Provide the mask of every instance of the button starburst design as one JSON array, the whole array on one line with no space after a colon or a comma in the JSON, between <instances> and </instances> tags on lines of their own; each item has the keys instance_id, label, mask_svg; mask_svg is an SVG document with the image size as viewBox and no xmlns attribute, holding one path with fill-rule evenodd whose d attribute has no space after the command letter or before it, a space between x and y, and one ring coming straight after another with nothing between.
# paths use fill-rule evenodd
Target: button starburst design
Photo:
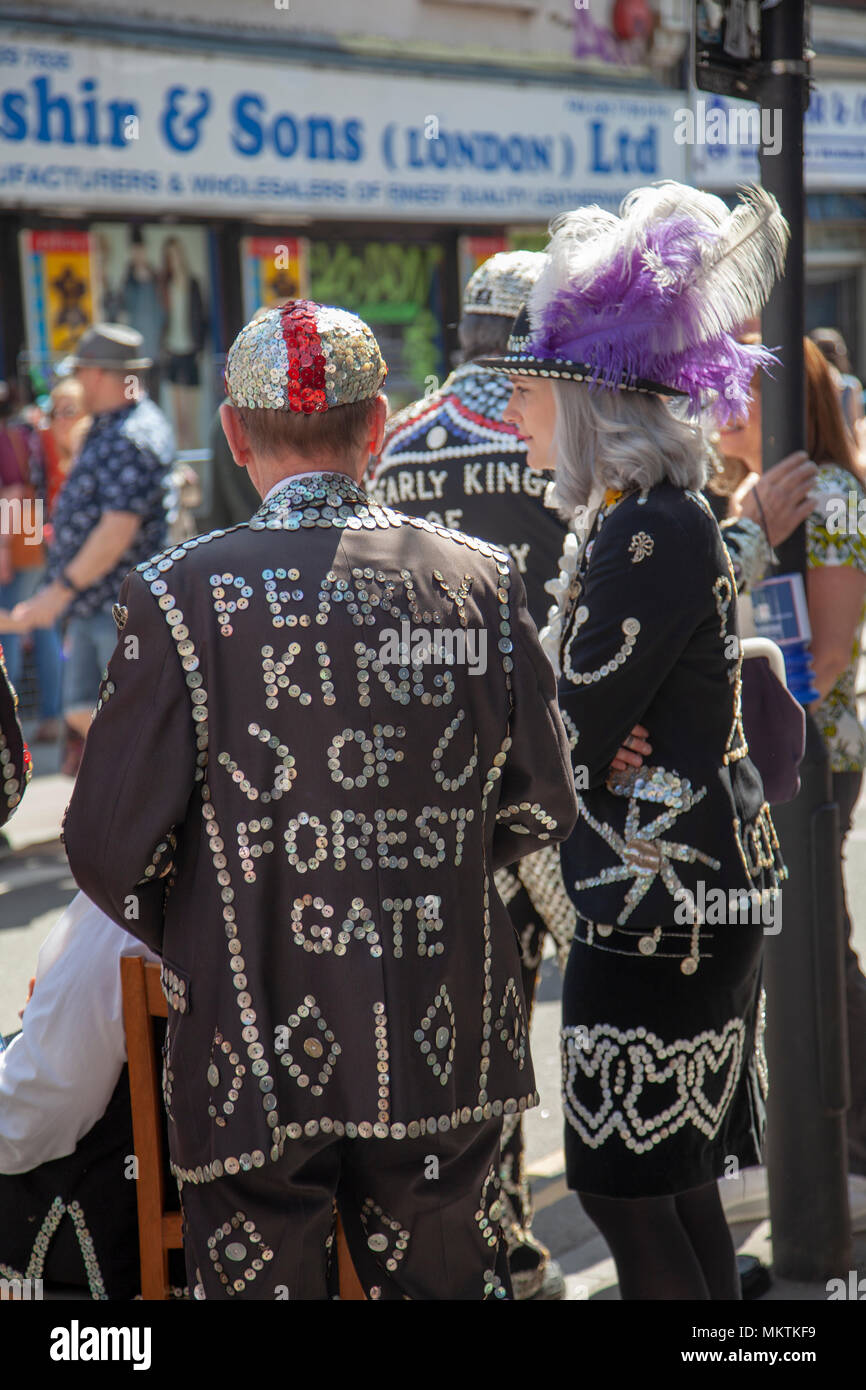
<instances>
[{"instance_id":1,"label":"button starburst design","mask_svg":"<svg viewBox=\"0 0 866 1390\"><path fill-rule=\"evenodd\" d=\"M577 891L633 878L617 922L621 926L626 923L634 910L659 877L674 900L685 891L672 862L701 863L716 871L720 869L719 861L689 845L661 838L674 824L678 817L690 811L706 794L706 787L693 792L687 783L683 782L678 806L669 807L642 827L640 823L642 800L634 795L629 798L626 820L622 834L592 815L582 797L577 798L580 815L618 856L622 863L604 869L592 877L575 882L574 887Z\"/></svg>"}]
</instances>

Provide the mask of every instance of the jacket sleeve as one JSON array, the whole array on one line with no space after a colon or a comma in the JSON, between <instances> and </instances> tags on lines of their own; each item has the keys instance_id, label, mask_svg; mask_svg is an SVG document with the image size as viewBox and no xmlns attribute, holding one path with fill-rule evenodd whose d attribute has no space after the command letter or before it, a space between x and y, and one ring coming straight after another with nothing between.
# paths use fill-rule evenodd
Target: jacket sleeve
<instances>
[{"instance_id":1,"label":"jacket sleeve","mask_svg":"<svg viewBox=\"0 0 866 1390\"><path fill-rule=\"evenodd\" d=\"M557 704L554 672L539 643L537 632L526 606L525 589L514 564L510 562L511 574L512 708L509 730L510 746L504 754L493 843L493 868L501 868L543 847L566 839L577 821L577 806L568 752L568 743Z\"/></svg>"},{"instance_id":2,"label":"jacket sleeve","mask_svg":"<svg viewBox=\"0 0 866 1390\"><path fill-rule=\"evenodd\" d=\"M109 917L159 953L161 948L165 891L177 843L176 828L182 826L195 782L196 740L184 672L163 613L140 576L133 572L125 579L119 598L126 618L100 690L100 699L64 824L64 838L72 873L81 888Z\"/></svg>"},{"instance_id":3,"label":"jacket sleeve","mask_svg":"<svg viewBox=\"0 0 866 1390\"><path fill-rule=\"evenodd\" d=\"M736 581L738 594L745 595L762 581L773 559L773 553L760 526L749 518L742 517L737 519L723 522L720 527L722 538L728 551Z\"/></svg>"},{"instance_id":4,"label":"jacket sleeve","mask_svg":"<svg viewBox=\"0 0 866 1390\"><path fill-rule=\"evenodd\" d=\"M713 611L704 555L704 537L698 524L693 532L657 509L640 521L632 510L613 513L601 527L587 566L585 584L565 637L559 697L563 717L574 732L571 755L576 787L592 789L606 782L611 761L635 724L639 722L700 623Z\"/></svg>"}]
</instances>

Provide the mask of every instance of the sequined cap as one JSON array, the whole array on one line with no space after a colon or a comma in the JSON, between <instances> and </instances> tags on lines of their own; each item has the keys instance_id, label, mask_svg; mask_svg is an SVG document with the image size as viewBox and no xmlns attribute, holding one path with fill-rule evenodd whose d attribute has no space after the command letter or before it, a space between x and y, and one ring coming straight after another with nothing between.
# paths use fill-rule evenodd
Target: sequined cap
<instances>
[{"instance_id":1,"label":"sequined cap","mask_svg":"<svg viewBox=\"0 0 866 1390\"><path fill-rule=\"evenodd\" d=\"M388 372L373 332L359 317L345 310L298 299L261 315L243 328L228 351L225 375L226 392L234 406L311 413L364 400L377 395Z\"/></svg>"},{"instance_id":2,"label":"sequined cap","mask_svg":"<svg viewBox=\"0 0 866 1390\"><path fill-rule=\"evenodd\" d=\"M527 298L546 261L545 253L521 251L499 252L490 257L477 268L467 283L463 297L463 313L470 313L498 315L514 319Z\"/></svg>"}]
</instances>

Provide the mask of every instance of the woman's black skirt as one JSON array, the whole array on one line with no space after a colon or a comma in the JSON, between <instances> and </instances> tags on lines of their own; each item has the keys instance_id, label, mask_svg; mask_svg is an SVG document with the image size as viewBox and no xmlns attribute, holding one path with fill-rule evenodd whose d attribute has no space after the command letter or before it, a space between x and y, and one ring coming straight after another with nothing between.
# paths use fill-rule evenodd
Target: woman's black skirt
<instances>
[{"instance_id":1,"label":"woman's black skirt","mask_svg":"<svg viewBox=\"0 0 866 1390\"><path fill-rule=\"evenodd\" d=\"M566 1167L569 1188L582 1192L628 1198L670 1194L696 1187L761 1161L767 1076L763 1047L764 1012L761 985L761 953L765 923L751 920L702 927L700 961L689 961L689 927L675 925L652 931L596 925L580 917L564 980L562 1050Z\"/></svg>"}]
</instances>

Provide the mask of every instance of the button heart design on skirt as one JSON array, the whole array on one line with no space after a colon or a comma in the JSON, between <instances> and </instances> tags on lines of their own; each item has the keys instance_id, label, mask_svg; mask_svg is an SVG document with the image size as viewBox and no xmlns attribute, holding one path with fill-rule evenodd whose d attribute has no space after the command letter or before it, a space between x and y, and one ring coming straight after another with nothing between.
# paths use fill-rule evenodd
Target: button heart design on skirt
<instances>
[{"instance_id":1,"label":"button heart design on skirt","mask_svg":"<svg viewBox=\"0 0 866 1390\"><path fill-rule=\"evenodd\" d=\"M710 1139L718 1133L740 1077L744 1054L745 1026L741 1019L730 1019L719 1033L709 1029L691 1039L679 1039L668 1045L643 1027L624 1031L610 1024L568 1026L562 1030L563 1102L567 1120L588 1147L599 1148L616 1133L628 1148L642 1154L691 1123Z\"/></svg>"}]
</instances>

